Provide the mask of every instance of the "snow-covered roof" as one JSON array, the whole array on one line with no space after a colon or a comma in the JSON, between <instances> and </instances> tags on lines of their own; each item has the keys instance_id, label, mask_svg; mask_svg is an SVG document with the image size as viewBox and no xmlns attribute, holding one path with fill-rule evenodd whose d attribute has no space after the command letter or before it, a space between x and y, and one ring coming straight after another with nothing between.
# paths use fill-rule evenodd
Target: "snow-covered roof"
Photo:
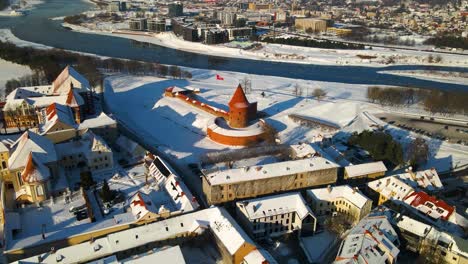
<instances>
[{"instance_id":1,"label":"snow-covered roof","mask_svg":"<svg viewBox=\"0 0 468 264\"><path fill-rule=\"evenodd\" d=\"M79 95L75 89L69 89L65 92L60 94L55 94L51 86L37 86L35 87L21 87L16 89L7 96L6 101L5 109L13 109L20 104L25 103L35 107L42 108L47 107L53 103L60 103L58 104L73 106L71 107L82 105L84 104L84 99Z\"/></svg>"},{"instance_id":2,"label":"snow-covered roof","mask_svg":"<svg viewBox=\"0 0 468 264\"><path fill-rule=\"evenodd\" d=\"M443 188L443 185L440 179L436 170L434 168L416 172L408 172L396 175L413 187L420 187L428 190L429 191L433 191L438 190Z\"/></svg>"},{"instance_id":3,"label":"snow-covered roof","mask_svg":"<svg viewBox=\"0 0 468 264\"><path fill-rule=\"evenodd\" d=\"M313 215L312 211L306 204L300 193L296 192L294 193L289 193L259 198L241 201L236 203L236 206L240 208L249 219L251 220L263 217L267 217L276 215L281 214L285 214L293 212L296 212L300 219L304 219L308 214Z\"/></svg>"},{"instance_id":4,"label":"snow-covered roof","mask_svg":"<svg viewBox=\"0 0 468 264\"><path fill-rule=\"evenodd\" d=\"M113 125L117 124L115 120L110 117L103 112L98 116L93 118L92 118L84 120L79 126L78 129L81 130L88 128L97 128L106 126Z\"/></svg>"},{"instance_id":5,"label":"snow-covered roof","mask_svg":"<svg viewBox=\"0 0 468 264\"><path fill-rule=\"evenodd\" d=\"M276 264L278 263L269 252L263 249L256 249L245 256L243 262L245 264Z\"/></svg>"},{"instance_id":6,"label":"snow-covered roof","mask_svg":"<svg viewBox=\"0 0 468 264\"><path fill-rule=\"evenodd\" d=\"M162 241L198 230L202 231L208 227L225 247L229 253L233 255L241 248L244 242L255 246L253 241L239 226L224 208L212 207L211 208L186 214L145 225L110 234L101 238L95 239L93 243L83 243L59 249L53 253L49 252L21 260L23 262L37 262L38 256L42 257L42 263L56 263L57 258L62 258L61 263L82 263L112 255L118 252L134 248L145 245L151 242Z\"/></svg>"},{"instance_id":7,"label":"snow-covered roof","mask_svg":"<svg viewBox=\"0 0 468 264\"><path fill-rule=\"evenodd\" d=\"M177 245L172 247L160 249L155 252L150 251L146 254L136 257L132 257L127 260L123 260L122 263L126 263L128 262L134 264L162 263L181 264L185 264L186 262L183 255L180 247Z\"/></svg>"},{"instance_id":8,"label":"snow-covered roof","mask_svg":"<svg viewBox=\"0 0 468 264\"><path fill-rule=\"evenodd\" d=\"M354 204L357 208L363 208L366 203L372 201L360 192L354 189L348 185L343 185L341 186L336 186L332 187L315 189L311 189L307 190L307 196L312 199L316 201L333 201L337 199L345 199L349 202Z\"/></svg>"},{"instance_id":9,"label":"snow-covered roof","mask_svg":"<svg viewBox=\"0 0 468 264\"><path fill-rule=\"evenodd\" d=\"M424 237L430 232L433 227L413 219L407 216L402 216L397 218L396 219L396 224L399 228L412 233L420 237Z\"/></svg>"},{"instance_id":10,"label":"snow-covered roof","mask_svg":"<svg viewBox=\"0 0 468 264\"><path fill-rule=\"evenodd\" d=\"M51 177L49 168L37 160L34 153L30 153L28 157L28 160L25 167L22 172L21 175L23 182L31 183L38 182L42 182L47 180Z\"/></svg>"},{"instance_id":11,"label":"snow-covered roof","mask_svg":"<svg viewBox=\"0 0 468 264\"><path fill-rule=\"evenodd\" d=\"M177 210L184 212L188 212L193 211L199 208L198 200L192 194L189 189L182 180L176 174L170 174L167 178L164 184L164 187L167 193L169 194L173 201Z\"/></svg>"},{"instance_id":12,"label":"snow-covered roof","mask_svg":"<svg viewBox=\"0 0 468 264\"><path fill-rule=\"evenodd\" d=\"M341 166L344 167L352 165L352 163L345 158L339 151L338 149L333 146L328 146L330 147L324 148L325 153L327 153L330 157L334 159L336 163L337 163Z\"/></svg>"},{"instance_id":13,"label":"snow-covered roof","mask_svg":"<svg viewBox=\"0 0 468 264\"><path fill-rule=\"evenodd\" d=\"M405 198L405 202L418 210L424 214L429 216L434 219L438 219L440 218L444 220L448 220L450 216L454 213L455 209L454 207L449 205L445 202L443 200L439 200L434 197L427 194L424 192L420 191L418 192L414 192L409 195Z\"/></svg>"},{"instance_id":14,"label":"snow-covered roof","mask_svg":"<svg viewBox=\"0 0 468 264\"><path fill-rule=\"evenodd\" d=\"M309 144L303 143L301 144L291 145L292 150L294 151L295 155L297 158L301 158L310 157L316 153L315 149Z\"/></svg>"},{"instance_id":15,"label":"snow-covered roof","mask_svg":"<svg viewBox=\"0 0 468 264\"><path fill-rule=\"evenodd\" d=\"M47 138L30 131L26 131L15 143L13 146L14 148L13 152L8 161L10 171L11 170L23 167L26 165L30 153L33 153L35 158L38 163L48 163L57 161L57 155L53 143Z\"/></svg>"},{"instance_id":16,"label":"snow-covered roof","mask_svg":"<svg viewBox=\"0 0 468 264\"><path fill-rule=\"evenodd\" d=\"M40 131L43 133L47 133L56 123L60 122L70 127L70 128L74 128L76 124L70 107L55 103L53 103L47 107L44 112L44 118L45 123L40 125Z\"/></svg>"},{"instance_id":17,"label":"snow-covered roof","mask_svg":"<svg viewBox=\"0 0 468 264\"><path fill-rule=\"evenodd\" d=\"M382 161L377 161L379 162L374 162L356 165L353 165L345 167L346 175L350 178L366 175L381 172L386 172L387 168L386 167Z\"/></svg>"},{"instance_id":18,"label":"snow-covered roof","mask_svg":"<svg viewBox=\"0 0 468 264\"><path fill-rule=\"evenodd\" d=\"M315 157L304 159L287 161L256 166L217 171L206 175L205 178L209 181L211 185L227 184L231 183L256 180L277 177L313 171L318 171L327 169L338 168L338 165L322 157Z\"/></svg>"},{"instance_id":19,"label":"snow-covered roof","mask_svg":"<svg viewBox=\"0 0 468 264\"><path fill-rule=\"evenodd\" d=\"M73 67L69 66L67 66L57 77L54 81L52 85L53 87L54 93L63 93L68 87L63 86L64 83L70 78L74 79L79 85L74 84L74 88L77 88L85 90L90 90L90 85L87 79L76 71Z\"/></svg>"},{"instance_id":20,"label":"snow-covered roof","mask_svg":"<svg viewBox=\"0 0 468 264\"><path fill-rule=\"evenodd\" d=\"M89 130L84 134L82 135L80 140L75 140L57 144L55 146L56 151L57 155L61 159L66 156L78 154L83 154L88 160L91 156L92 152L101 150L105 149L111 152L111 150L107 145L105 141L99 136L93 133L93 132ZM96 146L101 146L97 149Z\"/></svg>"},{"instance_id":21,"label":"snow-covered roof","mask_svg":"<svg viewBox=\"0 0 468 264\"><path fill-rule=\"evenodd\" d=\"M384 216L377 216L375 217L367 217L361 220L350 232L343 241L334 263L338 263L342 264L347 263L365 263L382 264L390 262L390 256L395 260L400 251L395 244L399 244L397 234L386 217Z\"/></svg>"},{"instance_id":22,"label":"snow-covered roof","mask_svg":"<svg viewBox=\"0 0 468 264\"><path fill-rule=\"evenodd\" d=\"M415 190L412 187L403 182L401 179L396 176L390 176L372 181L367 183L368 187L375 191L379 193L388 199L403 201L403 199Z\"/></svg>"},{"instance_id":23,"label":"snow-covered roof","mask_svg":"<svg viewBox=\"0 0 468 264\"><path fill-rule=\"evenodd\" d=\"M260 122L260 121L253 122L249 126L241 128L233 128L229 126L224 118L219 117L215 117L208 120L207 124L207 128L218 134L219 134L231 137L247 137L259 135L263 134L265 132L264 128Z\"/></svg>"},{"instance_id":24,"label":"snow-covered roof","mask_svg":"<svg viewBox=\"0 0 468 264\"><path fill-rule=\"evenodd\" d=\"M145 215L149 213L158 214L158 211L151 199L147 194L141 192L137 192L130 200L130 208L132 212L132 213L135 217L137 219L143 218Z\"/></svg>"},{"instance_id":25,"label":"snow-covered roof","mask_svg":"<svg viewBox=\"0 0 468 264\"><path fill-rule=\"evenodd\" d=\"M395 217L396 221L396 224L400 230L403 230L407 232L410 232L422 238L427 238L433 240L442 240L447 244L451 244L450 248L453 251L468 258L468 241L455 235L450 234L445 232L441 232L434 227L406 216Z\"/></svg>"}]
</instances>

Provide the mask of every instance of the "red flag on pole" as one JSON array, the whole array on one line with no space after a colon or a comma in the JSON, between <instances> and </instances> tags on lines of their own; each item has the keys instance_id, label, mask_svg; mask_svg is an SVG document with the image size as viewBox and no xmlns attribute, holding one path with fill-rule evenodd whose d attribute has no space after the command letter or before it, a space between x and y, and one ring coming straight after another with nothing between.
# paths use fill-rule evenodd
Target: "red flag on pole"
<instances>
[{"instance_id":1,"label":"red flag on pole","mask_svg":"<svg viewBox=\"0 0 468 264\"><path fill-rule=\"evenodd\" d=\"M223 80L225 79L218 74L216 74L216 80Z\"/></svg>"}]
</instances>

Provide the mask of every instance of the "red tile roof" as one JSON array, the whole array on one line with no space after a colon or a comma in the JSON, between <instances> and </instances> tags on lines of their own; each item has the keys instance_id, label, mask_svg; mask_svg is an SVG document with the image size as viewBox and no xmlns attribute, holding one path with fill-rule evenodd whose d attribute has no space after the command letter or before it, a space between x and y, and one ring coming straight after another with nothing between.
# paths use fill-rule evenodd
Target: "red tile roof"
<instances>
[{"instance_id":1,"label":"red tile roof","mask_svg":"<svg viewBox=\"0 0 468 264\"><path fill-rule=\"evenodd\" d=\"M239 106L247 107L249 106L249 102L246 97L241 85L239 84L231 99L229 103L229 107L241 107Z\"/></svg>"},{"instance_id":2,"label":"red tile roof","mask_svg":"<svg viewBox=\"0 0 468 264\"><path fill-rule=\"evenodd\" d=\"M442 200L438 200L434 197L429 195L422 191L418 191L420 192L414 192L407 197L406 199L411 198L409 197L415 196L414 200L411 202L411 206L416 207L420 206L418 205L423 205L427 202L431 202L432 203L439 208L448 211L448 212L447 216L441 216L442 219L447 220L453 212L455 208L451 206Z\"/></svg>"}]
</instances>

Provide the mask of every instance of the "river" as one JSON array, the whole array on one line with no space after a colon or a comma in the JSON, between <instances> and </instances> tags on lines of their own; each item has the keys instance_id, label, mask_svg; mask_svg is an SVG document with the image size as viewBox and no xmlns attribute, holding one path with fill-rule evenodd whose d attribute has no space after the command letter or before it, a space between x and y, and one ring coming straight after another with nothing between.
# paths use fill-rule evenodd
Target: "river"
<instances>
[{"instance_id":1,"label":"river","mask_svg":"<svg viewBox=\"0 0 468 264\"><path fill-rule=\"evenodd\" d=\"M401 76L378 73L378 71L389 70L435 70L468 72L468 68L454 67L424 66L397 66L379 67L345 66L334 66L287 63L253 60L216 57L186 52L155 45L143 43L138 43L132 40L116 37L74 32L63 28L60 21L48 19L50 18L75 14L88 10L94 6L90 3L79 0L45 0L44 4L39 5L27 15L22 17L0 17L0 28L10 28L15 36L21 39L59 48L96 54L105 56L156 62L196 68L242 72L251 74L268 75L322 81L361 84L392 85L407 85L425 88L446 89L458 89L468 91L468 85L450 84Z\"/></svg>"}]
</instances>

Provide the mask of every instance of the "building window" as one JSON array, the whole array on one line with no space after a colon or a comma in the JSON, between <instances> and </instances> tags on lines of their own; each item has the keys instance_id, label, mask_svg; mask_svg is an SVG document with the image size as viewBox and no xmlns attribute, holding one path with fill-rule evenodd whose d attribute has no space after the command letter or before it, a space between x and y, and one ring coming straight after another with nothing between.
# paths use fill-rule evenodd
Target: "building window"
<instances>
[{"instance_id":1,"label":"building window","mask_svg":"<svg viewBox=\"0 0 468 264\"><path fill-rule=\"evenodd\" d=\"M7 167L6 162L4 161L2 161L2 169L6 169Z\"/></svg>"},{"instance_id":2,"label":"building window","mask_svg":"<svg viewBox=\"0 0 468 264\"><path fill-rule=\"evenodd\" d=\"M21 176L21 172L17 172L17 175L19 186L22 186L23 184L22 177Z\"/></svg>"},{"instance_id":3,"label":"building window","mask_svg":"<svg viewBox=\"0 0 468 264\"><path fill-rule=\"evenodd\" d=\"M44 195L44 191L42 185L38 185L36 188L37 195L42 196Z\"/></svg>"}]
</instances>

